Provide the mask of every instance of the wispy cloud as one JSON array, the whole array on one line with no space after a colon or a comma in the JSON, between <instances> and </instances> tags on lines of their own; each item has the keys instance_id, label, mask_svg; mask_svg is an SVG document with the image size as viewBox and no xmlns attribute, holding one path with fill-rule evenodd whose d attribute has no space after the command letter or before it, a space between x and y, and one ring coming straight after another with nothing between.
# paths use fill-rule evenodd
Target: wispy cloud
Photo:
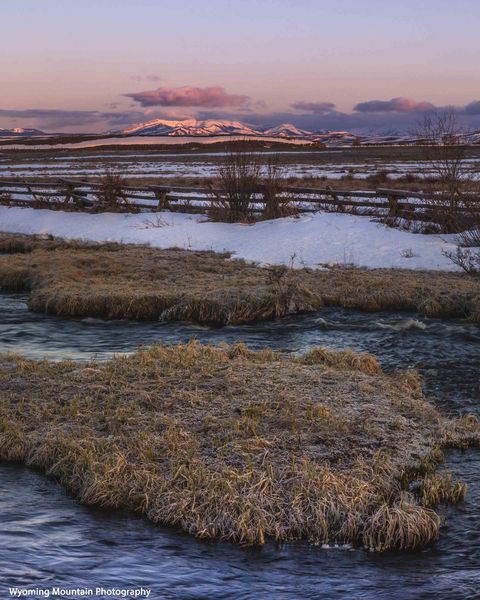
<instances>
[{"instance_id":1,"label":"wispy cloud","mask_svg":"<svg viewBox=\"0 0 480 600\"><path fill-rule=\"evenodd\" d=\"M247 106L250 100L249 96L245 95L231 94L227 93L223 87L219 86L204 87L182 86L184 87L170 88L165 87L151 90L126 94L124 95L130 98L144 107L150 107L150 106L219 108L232 107L239 108Z\"/></svg>"}]
</instances>

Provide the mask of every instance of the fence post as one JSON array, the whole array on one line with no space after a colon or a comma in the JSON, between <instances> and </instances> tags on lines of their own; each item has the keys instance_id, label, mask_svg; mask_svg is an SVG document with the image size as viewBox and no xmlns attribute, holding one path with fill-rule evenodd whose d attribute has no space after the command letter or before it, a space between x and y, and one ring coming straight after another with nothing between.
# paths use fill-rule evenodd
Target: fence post
<instances>
[{"instance_id":1,"label":"fence post","mask_svg":"<svg viewBox=\"0 0 480 600\"><path fill-rule=\"evenodd\" d=\"M399 209L398 202L398 198L394 195L390 194L387 196L389 208L389 217L394 218L398 216Z\"/></svg>"},{"instance_id":2,"label":"fence post","mask_svg":"<svg viewBox=\"0 0 480 600\"><path fill-rule=\"evenodd\" d=\"M64 204L68 204L73 198L73 196L75 192L75 187L70 183L66 185Z\"/></svg>"},{"instance_id":3,"label":"fence post","mask_svg":"<svg viewBox=\"0 0 480 600\"><path fill-rule=\"evenodd\" d=\"M155 197L158 201L158 203L156 209L157 211L166 210L170 210L171 207L170 207L167 194L168 194L168 192L164 190L154 190L154 193Z\"/></svg>"},{"instance_id":4,"label":"fence post","mask_svg":"<svg viewBox=\"0 0 480 600\"><path fill-rule=\"evenodd\" d=\"M327 193L332 197L333 203L337 208L337 212L345 212L345 207L344 205L340 203L338 195L330 186L326 186Z\"/></svg>"}]
</instances>

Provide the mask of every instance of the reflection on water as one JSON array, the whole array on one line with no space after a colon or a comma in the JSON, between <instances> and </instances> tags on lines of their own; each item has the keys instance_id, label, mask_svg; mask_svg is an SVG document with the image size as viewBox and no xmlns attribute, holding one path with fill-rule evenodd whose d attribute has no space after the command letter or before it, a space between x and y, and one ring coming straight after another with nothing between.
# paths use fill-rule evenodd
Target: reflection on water
<instances>
[{"instance_id":1,"label":"reflection on water","mask_svg":"<svg viewBox=\"0 0 480 600\"><path fill-rule=\"evenodd\" d=\"M57 484L30 470L6 465L0 466L0 588L10 585L49 586L151 586L153 598L180 599L320 598L343 599L477 598L480 581L480 544L477 533L480 516L480 457L475 452L451 452L447 465L470 485L466 502L447 509L447 522L440 542L421 552L376 554L358 550L324 549L298 542L280 547L272 544L260 549L243 549L227 544L203 543L172 529L155 527L131 514L84 507L66 495ZM103 359L115 352L129 352L139 345L160 342L174 343L194 338L210 343L243 341L255 348L269 346L294 352L303 351L310 346L349 347L377 354L386 369L417 367L425 374L427 390L449 411L477 412L480 404L480 329L477 325L390 313L366 314L338 309L327 309L311 315L294 317L273 323L216 329L189 324L108 322L91 319L66 319L28 313L23 295L0 296L0 349L38 357L89 359L95 356Z\"/></svg>"}]
</instances>

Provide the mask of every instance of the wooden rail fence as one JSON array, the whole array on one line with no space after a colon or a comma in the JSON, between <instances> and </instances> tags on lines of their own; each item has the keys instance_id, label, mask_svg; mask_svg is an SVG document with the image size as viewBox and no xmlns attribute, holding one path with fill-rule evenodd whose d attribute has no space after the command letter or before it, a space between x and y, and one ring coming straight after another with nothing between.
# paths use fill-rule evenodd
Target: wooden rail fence
<instances>
[{"instance_id":1,"label":"wooden rail fence","mask_svg":"<svg viewBox=\"0 0 480 600\"><path fill-rule=\"evenodd\" d=\"M322 188L287 187L283 190L300 213L314 212L321 210L379 215L428 221L434 219L432 208L442 197L405 190L390 189L362 190L357 191ZM91 211L101 210L102 183L68 179L49 180L48 182L20 181L12 179L0 181L0 204L11 206ZM209 188L162 185L139 186L123 185L116 195L116 205L118 209L132 212L169 210L179 212L206 213L211 205L219 201ZM469 195L464 196L464 204L455 209L469 213L480 213L480 197ZM264 191L260 186L253 202L260 213L265 201Z\"/></svg>"}]
</instances>

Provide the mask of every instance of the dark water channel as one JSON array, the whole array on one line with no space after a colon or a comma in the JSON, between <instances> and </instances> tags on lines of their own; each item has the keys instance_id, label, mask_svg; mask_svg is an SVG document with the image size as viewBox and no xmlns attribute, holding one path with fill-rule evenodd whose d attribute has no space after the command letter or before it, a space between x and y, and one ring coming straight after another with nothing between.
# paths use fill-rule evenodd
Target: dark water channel
<instances>
[{"instance_id":1,"label":"dark water channel","mask_svg":"<svg viewBox=\"0 0 480 600\"><path fill-rule=\"evenodd\" d=\"M8 585L44 588L54 585L67 587L94 586L134 588L140 586L151 588L150 598L211 599L289 598L361 599L480 598L480 453L454 451L449 454L448 466L470 486L464 503L445 509L446 521L440 542L420 552L377 554L343 548L318 548L300 542L279 547L271 543L260 549L243 549L227 544L201 542L172 529L155 527L131 514L84 507L68 496L58 485L30 469L0 465L0 599L9 598ZM32 357L102 359L156 342L173 343L195 338L210 343L243 341L253 348L270 347L299 353L314 345L370 351L379 357L385 369L416 368L424 374L426 390L445 412L480 412L480 326L471 324L395 313L362 313L340 309L326 309L312 315L293 317L272 323L216 329L189 324L161 323L109 322L93 319L67 319L29 313L23 295L0 295L0 351L14 351Z\"/></svg>"}]
</instances>

